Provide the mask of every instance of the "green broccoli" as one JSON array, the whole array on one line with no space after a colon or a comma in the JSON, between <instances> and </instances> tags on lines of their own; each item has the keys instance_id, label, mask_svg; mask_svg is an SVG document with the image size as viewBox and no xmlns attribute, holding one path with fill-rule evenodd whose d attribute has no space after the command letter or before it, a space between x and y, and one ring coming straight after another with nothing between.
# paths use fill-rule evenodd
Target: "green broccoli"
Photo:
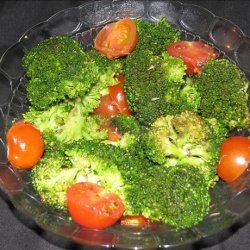
<instances>
[{"instance_id":1,"label":"green broccoli","mask_svg":"<svg viewBox=\"0 0 250 250\"><path fill-rule=\"evenodd\" d=\"M209 125L202 117L195 113L189 111L185 111L178 115L170 115L158 118L151 126L147 133L144 134L142 141L146 156L154 162L165 166L166 167L173 167L177 165L187 165L197 167L204 176L209 186L213 186L218 178L216 175L216 167L218 159L219 150L219 146L222 139L222 134L215 132L213 126Z\"/></svg>"},{"instance_id":2,"label":"green broccoli","mask_svg":"<svg viewBox=\"0 0 250 250\"><path fill-rule=\"evenodd\" d=\"M94 85L95 89L99 82L107 86L116 84L117 82L113 76L121 70L122 64L118 59L111 66L98 60L98 56L90 58L88 53L83 50L78 42L66 36L57 36L44 40L25 54L23 60L23 64L28 78L27 87L27 94L31 105L37 109L44 110L57 103L67 98L72 99L85 96L89 92L91 91Z\"/></svg>"},{"instance_id":3,"label":"green broccoli","mask_svg":"<svg viewBox=\"0 0 250 250\"><path fill-rule=\"evenodd\" d=\"M52 106L48 109L43 111L37 110L32 107L25 113L23 115L25 121L29 122L35 125L42 133L45 137L49 134L54 134L57 140L62 141L60 142L68 143L82 139L89 140L104 140L108 137L108 133L106 129L100 130L101 123L96 117L85 114L86 110L80 97L73 102L66 101L57 105Z\"/></svg>"},{"instance_id":4,"label":"green broccoli","mask_svg":"<svg viewBox=\"0 0 250 250\"><path fill-rule=\"evenodd\" d=\"M115 193L120 196L124 203L125 207L124 215L137 215L141 214L153 220L161 221L178 228L188 227L198 223L208 211L209 197L207 184L204 180L203 176L198 169L187 165L177 166L173 168L153 164L148 160L131 154L122 148L92 140L90 141L82 140L65 145L51 137L46 140L47 146L45 155L41 160L31 171L31 180L34 188L37 192L43 202L52 208L63 212L67 212L66 199L66 190L68 186L74 183L89 181L100 185L105 189Z\"/></svg>"},{"instance_id":5,"label":"green broccoli","mask_svg":"<svg viewBox=\"0 0 250 250\"><path fill-rule=\"evenodd\" d=\"M148 50L152 51L154 55L161 55L162 52L166 50L166 48L169 44L178 40L180 40L180 32L171 24L163 18L161 18L158 22L154 23L147 20L135 19L136 24L139 35L138 43L137 44L135 50L139 50L141 51Z\"/></svg>"},{"instance_id":6,"label":"green broccoli","mask_svg":"<svg viewBox=\"0 0 250 250\"><path fill-rule=\"evenodd\" d=\"M210 60L204 68L202 73L194 82L199 93L201 101L200 102L198 111L204 118L216 118L221 123L229 129L238 128L248 128L250 124L248 104L248 81L238 67L233 63L226 59L217 59L215 60Z\"/></svg>"},{"instance_id":7,"label":"green broccoli","mask_svg":"<svg viewBox=\"0 0 250 250\"><path fill-rule=\"evenodd\" d=\"M172 168L165 168L159 165L151 168L149 176L138 182L138 184L142 190L148 189L143 198L141 197L133 197L136 199L140 198L141 204L142 214L146 217L156 221L161 221L178 229L191 227L199 223L207 214L209 210L210 200L211 200L207 184L203 176L197 168L188 165L182 166L178 165Z\"/></svg>"},{"instance_id":8,"label":"green broccoli","mask_svg":"<svg viewBox=\"0 0 250 250\"><path fill-rule=\"evenodd\" d=\"M196 111L198 107L200 98L191 78L186 77L185 70L186 70L186 66L182 60L178 58L171 57L167 52L163 52L161 56L155 56L149 51L143 51L137 50L128 56L125 67L125 78L124 87L128 104L130 108L134 113L139 122L145 125L150 125L157 118L162 116L180 113L185 110Z\"/></svg>"},{"instance_id":9,"label":"green broccoli","mask_svg":"<svg viewBox=\"0 0 250 250\"><path fill-rule=\"evenodd\" d=\"M96 83L99 79L98 68L93 61L86 64L86 55L78 42L66 36L56 36L44 40L25 54L23 58L23 64L28 78L27 87L27 95L32 105L38 109L46 109L52 104L64 99L67 97L72 98L83 95L88 92L92 85Z\"/></svg>"},{"instance_id":10,"label":"green broccoli","mask_svg":"<svg viewBox=\"0 0 250 250\"><path fill-rule=\"evenodd\" d=\"M138 123L134 116L117 115L111 119L111 126L115 128L121 136L121 139L117 141L104 141L104 143L108 143L122 148L128 151L132 154L136 154L137 156L141 155L142 157L143 152L141 149L140 145L140 141L141 135L146 128L145 128Z\"/></svg>"},{"instance_id":11,"label":"green broccoli","mask_svg":"<svg viewBox=\"0 0 250 250\"><path fill-rule=\"evenodd\" d=\"M82 140L65 145L56 142L54 146L51 142L52 136L47 142L49 146L46 151L45 155L38 164L31 171L31 178L33 186L40 196L42 201L53 208L58 210L66 211L66 190L69 185L73 183L87 181L101 185L104 188L119 195L125 204L127 214L137 214L136 205L133 205L129 197L129 191L132 185L135 187L137 175L145 166L141 160L131 156L121 148L111 145L98 142L94 140L88 141ZM132 190L137 193L136 189ZM135 170L135 174L131 171Z\"/></svg>"}]
</instances>

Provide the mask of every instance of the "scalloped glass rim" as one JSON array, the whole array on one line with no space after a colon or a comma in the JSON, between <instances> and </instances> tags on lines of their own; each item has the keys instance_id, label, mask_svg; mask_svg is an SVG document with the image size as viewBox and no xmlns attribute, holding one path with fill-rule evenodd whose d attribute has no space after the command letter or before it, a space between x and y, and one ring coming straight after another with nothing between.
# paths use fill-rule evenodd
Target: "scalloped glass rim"
<instances>
[{"instance_id":1,"label":"scalloped glass rim","mask_svg":"<svg viewBox=\"0 0 250 250\"><path fill-rule=\"evenodd\" d=\"M209 215L198 226L177 232L165 224L160 224L155 227L150 226L143 228L128 228L117 224L105 230L96 230L83 228L68 220L64 214L55 213L43 204L33 190L28 177L28 172L14 169L8 164L6 157L6 141L5 134L12 120L20 117L23 111L27 109L28 103L25 93L25 79L24 72L20 64L23 54L40 41L50 36L59 35L65 35L76 37L86 48L90 46L92 41L100 27L107 23L126 16L134 18L141 18L156 21L161 17L165 17L182 32L182 37L189 40L200 39L205 41L217 48L225 56L236 63L250 80L250 40L241 29L230 21L216 16L208 10L200 6L168 0L164 1L156 0L146 1L138 0L132 1L110 0L102 1L89 1L77 7L68 8L55 14L45 21L37 24L25 32L18 41L5 52L0 60L0 186L17 211L24 214L26 218L37 225L46 232L60 236L70 242L82 245L114 247L128 249L149 249L161 247L166 248L175 247L175 248L194 245L208 245L216 243L232 233L231 229L248 223L250 216L250 178L249 171L230 186L220 181L212 192L213 201Z\"/></svg>"}]
</instances>

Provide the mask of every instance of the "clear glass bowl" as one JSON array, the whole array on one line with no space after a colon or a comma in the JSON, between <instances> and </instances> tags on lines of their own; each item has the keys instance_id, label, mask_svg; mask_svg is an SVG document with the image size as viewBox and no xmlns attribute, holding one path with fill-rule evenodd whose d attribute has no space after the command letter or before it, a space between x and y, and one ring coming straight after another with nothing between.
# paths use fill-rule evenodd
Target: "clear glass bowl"
<instances>
[{"instance_id":1,"label":"clear glass bowl","mask_svg":"<svg viewBox=\"0 0 250 250\"><path fill-rule=\"evenodd\" d=\"M54 235L62 238L65 242L96 247L100 246L128 249L152 249L160 247L165 248L176 248L197 245L201 246L216 243L233 232L232 230L250 221L250 179L249 170L239 179L230 185L220 181L212 191L212 202L210 212L200 224L191 228L177 232L164 223L156 226L149 226L142 228L130 228L117 224L104 230L87 229L77 225L72 221L68 221L64 214L57 214L53 212L41 202L30 184L28 172L14 169L9 165L6 156L6 140L5 135L12 121L21 117L22 113L27 110L28 104L25 91L25 80L24 71L21 65L21 61L25 52L42 40L51 36L60 35L66 35L76 37L86 48L90 46L100 27L107 23L124 17L139 18L156 21L163 16L182 32L183 39L191 40L198 39L203 40L215 46L225 56L234 61L244 72L249 81L250 77L250 39L235 25L231 22L216 16L207 10L198 6L176 2L171 0L163 1L147 1L137 0L133 1L109 0L102 1L89 1L80 6L61 11L45 21L36 25L23 34L19 41L7 50L0 60L0 188L7 196L17 211L30 221L30 225L36 225L49 235Z\"/></svg>"}]
</instances>

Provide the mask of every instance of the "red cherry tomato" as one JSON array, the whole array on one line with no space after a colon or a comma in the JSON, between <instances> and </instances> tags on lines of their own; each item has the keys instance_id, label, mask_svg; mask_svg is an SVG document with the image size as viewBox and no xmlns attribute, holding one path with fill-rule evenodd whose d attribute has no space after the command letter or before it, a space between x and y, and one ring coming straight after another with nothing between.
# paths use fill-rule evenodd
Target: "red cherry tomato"
<instances>
[{"instance_id":1,"label":"red cherry tomato","mask_svg":"<svg viewBox=\"0 0 250 250\"><path fill-rule=\"evenodd\" d=\"M132 115L132 111L129 108L127 104L126 98L125 97L125 93L123 89L124 78L125 77L121 75L117 77L119 81L119 84L114 85L109 87L109 92L110 96L113 101L114 105L116 106L120 113L120 114L127 115Z\"/></svg>"},{"instance_id":2,"label":"red cherry tomato","mask_svg":"<svg viewBox=\"0 0 250 250\"><path fill-rule=\"evenodd\" d=\"M74 221L80 225L90 228L102 229L108 227L112 225L118 221L122 215L124 211L124 205L120 197L113 193L103 189L103 188L96 184L88 182L81 182L83 183L72 184L67 190L67 204L69 212L72 217Z\"/></svg>"},{"instance_id":3,"label":"red cherry tomato","mask_svg":"<svg viewBox=\"0 0 250 250\"><path fill-rule=\"evenodd\" d=\"M238 136L233 136L228 138L221 144L220 153L220 158L217 170L218 176L227 182L231 182L235 180L242 175L244 171L248 168L250 160L250 140L248 137Z\"/></svg>"},{"instance_id":4,"label":"red cherry tomato","mask_svg":"<svg viewBox=\"0 0 250 250\"><path fill-rule=\"evenodd\" d=\"M97 114L108 117L112 117L119 114L120 113L113 101L109 94L102 96L100 100L100 104L99 107L94 110L94 114Z\"/></svg>"},{"instance_id":5,"label":"red cherry tomato","mask_svg":"<svg viewBox=\"0 0 250 250\"><path fill-rule=\"evenodd\" d=\"M8 159L11 165L18 168L24 169L28 169L36 165L42 156L44 151L45 144L41 134L39 130L32 125L22 120L13 124L8 131L6 136L7 140L8 148Z\"/></svg>"},{"instance_id":6,"label":"red cherry tomato","mask_svg":"<svg viewBox=\"0 0 250 250\"><path fill-rule=\"evenodd\" d=\"M201 41L178 41L171 44L167 47L167 50L170 55L174 57L177 57L183 60L184 62L188 67L187 71L185 71L189 74L199 74L201 73L201 69L210 59L215 58L219 55L218 50L217 52L214 48L207 44Z\"/></svg>"},{"instance_id":7,"label":"red cherry tomato","mask_svg":"<svg viewBox=\"0 0 250 250\"><path fill-rule=\"evenodd\" d=\"M133 19L128 18L124 18L116 22L106 25L97 35L94 41L94 48L109 59L112 59L124 56L130 54L135 47L137 43L138 39L138 33L135 22Z\"/></svg>"}]
</instances>

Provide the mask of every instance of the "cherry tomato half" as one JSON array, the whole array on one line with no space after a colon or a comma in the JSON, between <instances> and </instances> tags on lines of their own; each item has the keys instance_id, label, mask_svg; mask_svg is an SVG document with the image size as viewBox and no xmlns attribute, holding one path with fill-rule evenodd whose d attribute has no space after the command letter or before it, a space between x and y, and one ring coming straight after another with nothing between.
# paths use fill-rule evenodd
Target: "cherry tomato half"
<instances>
[{"instance_id":1,"label":"cherry tomato half","mask_svg":"<svg viewBox=\"0 0 250 250\"><path fill-rule=\"evenodd\" d=\"M220 149L220 156L219 163L217 169L217 173L220 178L227 182L231 182L235 180L242 175L244 171L248 168L250 160L250 140L248 137L238 136L231 136L222 142Z\"/></svg>"},{"instance_id":2,"label":"cherry tomato half","mask_svg":"<svg viewBox=\"0 0 250 250\"><path fill-rule=\"evenodd\" d=\"M108 132L108 140L113 141L117 141L121 140L122 136L118 131L119 130L115 127L111 125L111 121L110 120L100 125L100 130L107 130Z\"/></svg>"},{"instance_id":3,"label":"cherry tomato half","mask_svg":"<svg viewBox=\"0 0 250 250\"><path fill-rule=\"evenodd\" d=\"M43 154L45 145L44 141L41 134L39 130L29 123L25 122L24 120L20 120L12 125L12 126L8 131L6 136L7 140L8 148L8 159L11 165L15 167L23 169L27 169L32 167L38 163Z\"/></svg>"},{"instance_id":4,"label":"cherry tomato half","mask_svg":"<svg viewBox=\"0 0 250 250\"><path fill-rule=\"evenodd\" d=\"M123 89L124 78L125 77L121 75L117 77L119 81L119 84L114 85L109 87L109 92L110 96L113 101L114 105L116 106L120 113L120 114L127 115L132 115L132 111L129 108L127 104L126 98L125 97L125 93Z\"/></svg>"},{"instance_id":5,"label":"cherry tomato half","mask_svg":"<svg viewBox=\"0 0 250 250\"><path fill-rule=\"evenodd\" d=\"M113 101L109 94L105 95L100 98L100 103L99 107L94 110L94 114L97 114L108 117L112 117L119 114L120 113Z\"/></svg>"},{"instance_id":6,"label":"cherry tomato half","mask_svg":"<svg viewBox=\"0 0 250 250\"><path fill-rule=\"evenodd\" d=\"M103 188L96 184L88 182L83 182L71 185L67 190L67 204L69 212L75 222L81 225L89 228L93 228L100 229L108 227L112 225L118 221L122 215L124 211L124 205L120 197L113 193L103 189Z\"/></svg>"},{"instance_id":7,"label":"cherry tomato half","mask_svg":"<svg viewBox=\"0 0 250 250\"><path fill-rule=\"evenodd\" d=\"M201 69L210 59L215 58L219 55L218 51L209 45L201 41L178 41L171 44L167 47L167 50L170 55L174 57L177 57L183 60L184 62L188 67L187 71L185 72L188 74L199 74L201 73Z\"/></svg>"},{"instance_id":8,"label":"cherry tomato half","mask_svg":"<svg viewBox=\"0 0 250 250\"><path fill-rule=\"evenodd\" d=\"M127 55L132 52L136 45L138 40L138 33L135 22L133 19L128 18L124 18L116 22L106 25L97 35L94 41L94 48L99 51L102 55L106 56L109 60Z\"/></svg>"}]
</instances>

